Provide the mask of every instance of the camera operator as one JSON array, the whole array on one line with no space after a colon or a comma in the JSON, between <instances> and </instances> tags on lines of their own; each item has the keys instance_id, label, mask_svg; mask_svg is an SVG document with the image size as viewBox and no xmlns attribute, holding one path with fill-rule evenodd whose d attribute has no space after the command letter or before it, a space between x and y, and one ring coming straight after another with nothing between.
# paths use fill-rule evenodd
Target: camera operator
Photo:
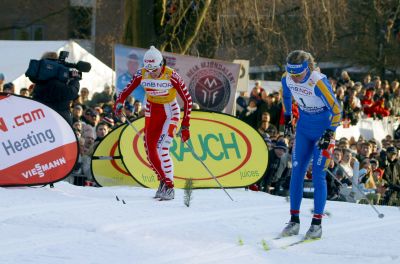
<instances>
[{"instance_id":1,"label":"camera operator","mask_svg":"<svg viewBox=\"0 0 400 264\"><path fill-rule=\"evenodd\" d=\"M78 71L74 69L71 69L70 74L70 78L65 82L61 81L57 78L53 78L48 80L32 80L35 84L32 95L32 98L48 106L54 110L66 119L68 123L72 126L72 114L70 109L70 105L71 101L76 99L79 95L79 91L80 85L79 83L80 75ZM58 60L58 55L54 52L47 52L43 54L42 59Z\"/></svg>"}]
</instances>

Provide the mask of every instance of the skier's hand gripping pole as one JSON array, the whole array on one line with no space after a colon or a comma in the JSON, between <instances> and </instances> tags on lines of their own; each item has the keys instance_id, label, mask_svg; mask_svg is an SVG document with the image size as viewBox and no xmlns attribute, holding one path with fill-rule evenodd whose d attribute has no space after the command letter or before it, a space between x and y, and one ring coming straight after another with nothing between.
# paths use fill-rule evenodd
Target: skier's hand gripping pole
<instances>
[{"instance_id":1,"label":"skier's hand gripping pole","mask_svg":"<svg viewBox=\"0 0 400 264\"><path fill-rule=\"evenodd\" d=\"M177 135L180 137L181 137L182 142L188 147L192 154L196 159L200 161L200 162L207 171L217 183L219 186L233 202L234 200L229 194L216 177L210 170L208 167L200 158L195 152L193 148L192 148L190 144L188 144L188 140L185 140L184 133L181 132L185 129L183 129L182 128L178 131Z\"/></svg>"}]
</instances>

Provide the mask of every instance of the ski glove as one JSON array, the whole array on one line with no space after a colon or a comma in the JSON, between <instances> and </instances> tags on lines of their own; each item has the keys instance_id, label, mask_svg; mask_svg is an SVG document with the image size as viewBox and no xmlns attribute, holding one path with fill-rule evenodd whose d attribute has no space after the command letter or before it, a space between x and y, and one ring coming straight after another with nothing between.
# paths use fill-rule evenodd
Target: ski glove
<instances>
[{"instance_id":1,"label":"ski glove","mask_svg":"<svg viewBox=\"0 0 400 264\"><path fill-rule=\"evenodd\" d=\"M331 142L332 141L334 140L335 132L330 129L326 129L321 137L318 142L318 145L319 149L324 150L328 149Z\"/></svg>"},{"instance_id":2,"label":"ski glove","mask_svg":"<svg viewBox=\"0 0 400 264\"><path fill-rule=\"evenodd\" d=\"M284 117L285 117L284 135L286 137L291 137L294 133L294 131L292 123L292 117L290 115L288 116L285 115Z\"/></svg>"},{"instance_id":3,"label":"ski glove","mask_svg":"<svg viewBox=\"0 0 400 264\"><path fill-rule=\"evenodd\" d=\"M120 102L117 102L114 106L114 112L116 116L120 116L122 112L123 106L124 105Z\"/></svg>"},{"instance_id":4,"label":"ski glove","mask_svg":"<svg viewBox=\"0 0 400 264\"><path fill-rule=\"evenodd\" d=\"M182 126L181 129L180 134L182 142L186 142L188 139L189 141L190 135L189 127Z\"/></svg>"}]
</instances>

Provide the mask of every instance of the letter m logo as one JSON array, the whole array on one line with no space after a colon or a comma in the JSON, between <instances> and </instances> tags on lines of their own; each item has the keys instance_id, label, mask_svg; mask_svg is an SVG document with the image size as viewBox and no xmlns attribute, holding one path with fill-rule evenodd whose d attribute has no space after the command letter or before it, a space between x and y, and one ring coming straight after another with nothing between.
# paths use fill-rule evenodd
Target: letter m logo
<instances>
[{"instance_id":1,"label":"letter m logo","mask_svg":"<svg viewBox=\"0 0 400 264\"><path fill-rule=\"evenodd\" d=\"M212 79L211 83L209 79L210 78L206 78L206 81L205 79L204 84L208 86L210 88L211 88L215 85L216 87L217 83L215 79Z\"/></svg>"}]
</instances>

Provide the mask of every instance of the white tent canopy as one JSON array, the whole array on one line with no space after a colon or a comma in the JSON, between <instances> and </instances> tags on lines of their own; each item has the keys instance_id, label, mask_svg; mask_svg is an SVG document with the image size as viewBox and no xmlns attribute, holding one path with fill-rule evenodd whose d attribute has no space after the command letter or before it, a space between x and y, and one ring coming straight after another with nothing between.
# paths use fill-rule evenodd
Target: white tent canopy
<instances>
[{"instance_id":1,"label":"white tent canopy","mask_svg":"<svg viewBox=\"0 0 400 264\"><path fill-rule=\"evenodd\" d=\"M95 92L101 92L103 89L105 84L110 85L114 83L115 74L113 70L87 51L74 41L16 41L0 40L0 47L1 56L0 65L0 72L5 74L5 82L13 82L16 88L16 93L23 87L28 87L31 83L24 73L27 69L31 59L40 59L44 52L53 51L58 53L63 50L67 51L70 53L66 61L75 63L80 60L91 63L92 67L89 73L83 73L83 77L80 83L80 87L87 87L90 92L90 97Z\"/></svg>"}]
</instances>

